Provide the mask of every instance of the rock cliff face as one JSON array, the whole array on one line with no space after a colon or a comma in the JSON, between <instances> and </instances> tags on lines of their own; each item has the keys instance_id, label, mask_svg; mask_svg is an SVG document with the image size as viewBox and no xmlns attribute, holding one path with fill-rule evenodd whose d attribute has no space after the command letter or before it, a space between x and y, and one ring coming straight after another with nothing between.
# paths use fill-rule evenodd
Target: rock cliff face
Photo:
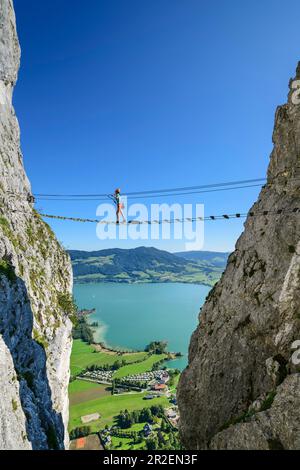
<instances>
[{"instance_id":1,"label":"rock cliff face","mask_svg":"<svg viewBox=\"0 0 300 470\"><path fill-rule=\"evenodd\" d=\"M0 0L0 387L1 391L0 410L0 449L40 449L55 448L62 449L69 444L66 429L68 418L68 400L67 391L69 375L69 359L72 341L70 316L73 312L73 305L71 299L72 275L69 257L60 246L48 225L42 221L34 210L30 201L31 189L24 171L19 139L19 128L12 104L12 95L19 67L20 50L16 30L12 0Z\"/></svg>"},{"instance_id":2,"label":"rock cliff face","mask_svg":"<svg viewBox=\"0 0 300 470\"><path fill-rule=\"evenodd\" d=\"M300 62L294 80L290 80L290 91L287 104L279 107L276 112L273 140L274 144L268 171L268 181L251 211L255 212L284 210L283 214L247 218L244 232L237 242L235 251L229 258L227 268L220 281L210 293L199 315L199 325L192 336L189 351L189 363L180 380L178 398L181 417L180 431L184 445L191 449L300 449L300 368L292 358L294 342L300 339L300 213L287 212L300 206Z\"/></svg>"}]
</instances>

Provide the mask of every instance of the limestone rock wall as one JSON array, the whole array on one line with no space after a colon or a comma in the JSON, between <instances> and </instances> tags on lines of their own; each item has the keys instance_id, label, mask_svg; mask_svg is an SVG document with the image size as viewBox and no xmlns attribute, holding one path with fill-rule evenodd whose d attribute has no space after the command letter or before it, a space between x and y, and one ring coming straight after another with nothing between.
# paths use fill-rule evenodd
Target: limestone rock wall
<instances>
[{"instance_id":1,"label":"limestone rock wall","mask_svg":"<svg viewBox=\"0 0 300 470\"><path fill-rule=\"evenodd\" d=\"M55 448L62 449L68 445L67 425L68 419L68 398L69 362L72 340L71 335L73 307L71 302L72 272L69 258L57 241L49 226L41 220L30 202L31 188L24 170L20 144L19 126L12 104L12 95L18 74L20 55L13 5L12 0L0 0L0 388L1 392L0 407L0 449L40 449Z\"/></svg>"},{"instance_id":2,"label":"limestone rock wall","mask_svg":"<svg viewBox=\"0 0 300 470\"><path fill-rule=\"evenodd\" d=\"M199 315L199 324L191 339L189 351L189 363L180 379L178 397L181 419L180 431L184 445L190 449L225 448L239 449L248 448L280 448L291 449L300 448L299 370L291 361L293 342L300 339L300 213L288 212L300 206L300 62L295 77L290 81L288 103L277 108L273 136L274 148L272 152L268 172L268 180L252 209L256 212L284 210L282 214L267 216L247 217L244 231L236 244L236 248L229 258L225 273L209 295Z\"/></svg>"}]
</instances>

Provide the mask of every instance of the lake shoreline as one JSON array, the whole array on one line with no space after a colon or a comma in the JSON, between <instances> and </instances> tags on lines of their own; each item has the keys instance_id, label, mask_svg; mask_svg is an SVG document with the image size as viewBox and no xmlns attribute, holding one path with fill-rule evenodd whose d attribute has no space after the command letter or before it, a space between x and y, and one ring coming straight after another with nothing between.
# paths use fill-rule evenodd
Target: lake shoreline
<instances>
[{"instance_id":1,"label":"lake shoreline","mask_svg":"<svg viewBox=\"0 0 300 470\"><path fill-rule=\"evenodd\" d=\"M93 279L89 281L82 281L75 278L73 282L74 285L80 285L93 284L98 285L105 284L136 285L143 284L141 285L160 284L182 284L203 286L212 288L216 285L217 281L211 284L203 282L178 280L174 281L169 281L171 280L165 281L160 280L154 281L137 281L115 280L101 280L97 281Z\"/></svg>"},{"instance_id":2,"label":"lake shoreline","mask_svg":"<svg viewBox=\"0 0 300 470\"><path fill-rule=\"evenodd\" d=\"M79 308L89 309L96 308L96 312L89 316L89 323L98 323L98 327L94 329L95 333L93 342L98 350L112 354L128 354L139 351L144 351L146 345L153 341L167 341L170 353L181 351L182 357L175 357L175 353L168 358L171 362L169 367L182 369L187 365L188 349L190 338L198 323L198 313L210 290L210 286L182 282L162 283L114 283L103 282L99 283L94 281L93 283L79 283L74 286L74 297Z\"/></svg>"},{"instance_id":3,"label":"lake shoreline","mask_svg":"<svg viewBox=\"0 0 300 470\"><path fill-rule=\"evenodd\" d=\"M125 355L129 355L133 353L138 353L147 352L144 350L137 350L121 349L124 347L118 347L118 349L111 347L104 342L106 341L96 342L95 341L91 344L92 348L93 346L97 352L101 352L112 355L119 354L122 356ZM178 359L184 356L181 352L175 352L165 351L168 356L165 361L170 361Z\"/></svg>"}]
</instances>

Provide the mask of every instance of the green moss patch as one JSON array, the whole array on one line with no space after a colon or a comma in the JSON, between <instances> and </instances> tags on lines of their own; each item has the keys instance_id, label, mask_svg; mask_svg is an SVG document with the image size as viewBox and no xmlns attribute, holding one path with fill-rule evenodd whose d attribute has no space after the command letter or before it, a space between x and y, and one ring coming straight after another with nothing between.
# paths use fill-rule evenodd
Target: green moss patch
<instances>
[{"instance_id":1,"label":"green moss patch","mask_svg":"<svg viewBox=\"0 0 300 470\"><path fill-rule=\"evenodd\" d=\"M44 337L40 334L39 333L36 329L33 329L33 337L36 342L42 347L45 349L48 347L48 343Z\"/></svg>"},{"instance_id":2,"label":"green moss patch","mask_svg":"<svg viewBox=\"0 0 300 470\"><path fill-rule=\"evenodd\" d=\"M12 399L12 407L13 411L16 411L18 407L17 401L14 399Z\"/></svg>"},{"instance_id":3,"label":"green moss patch","mask_svg":"<svg viewBox=\"0 0 300 470\"><path fill-rule=\"evenodd\" d=\"M0 276L2 275L6 277L10 282L15 282L16 280L16 276L14 268L8 261L2 259L1 261L0 259Z\"/></svg>"},{"instance_id":4,"label":"green moss patch","mask_svg":"<svg viewBox=\"0 0 300 470\"><path fill-rule=\"evenodd\" d=\"M77 318L76 314L78 309L75 303L73 296L69 293L59 293L57 296L57 301L59 306L63 311L63 312L67 314L73 323L74 324L78 323L77 322Z\"/></svg>"}]
</instances>

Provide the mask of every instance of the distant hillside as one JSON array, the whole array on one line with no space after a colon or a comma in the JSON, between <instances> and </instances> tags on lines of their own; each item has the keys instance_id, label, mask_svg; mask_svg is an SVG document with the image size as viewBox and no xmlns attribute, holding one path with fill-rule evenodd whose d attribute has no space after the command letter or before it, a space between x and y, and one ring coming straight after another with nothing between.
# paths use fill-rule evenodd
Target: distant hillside
<instances>
[{"instance_id":1,"label":"distant hillside","mask_svg":"<svg viewBox=\"0 0 300 470\"><path fill-rule=\"evenodd\" d=\"M220 278L221 274L225 267L227 258L224 253L202 252L208 253L207 257L199 257L199 259L187 259L181 254L174 254L153 248L140 247L133 249L110 249L88 252L84 251L70 250L69 253L71 257L73 267L74 279L76 283L99 282L113 282L134 283L141 282L145 283L162 282L180 282L206 284L212 286ZM187 252L188 255L193 252Z\"/></svg>"},{"instance_id":2,"label":"distant hillside","mask_svg":"<svg viewBox=\"0 0 300 470\"><path fill-rule=\"evenodd\" d=\"M175 255L188 260L194 260L211 263L215 266L219 266L223 268L226 264L228 257L230 253L228 252L221 252L201 251L189 251L185 252L182 252L174 253Z\"/></svg>"}]
</instances>

